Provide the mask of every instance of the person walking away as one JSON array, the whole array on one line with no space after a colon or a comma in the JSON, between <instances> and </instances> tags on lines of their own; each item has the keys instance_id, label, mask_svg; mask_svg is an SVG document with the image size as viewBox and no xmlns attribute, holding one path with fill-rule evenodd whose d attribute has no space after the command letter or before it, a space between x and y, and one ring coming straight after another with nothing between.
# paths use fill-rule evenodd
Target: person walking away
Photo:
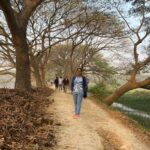
<instances>
[{"instance_id":1,"label":"person walking away","mask_svg":"<svg viewBox=\"0 0 150 150\"><path fill-rule=\"evenodd\" d=\"M66 94L67 91L67 87L69 84L69 80L66 76L63 80L63 89Z\"/></svg>"},{"instance_id":2,"label":"person walking away","mask_svg":"<svg viewBox=\"0 0 150 150\"><path fill-rule=\"evenodd\" d=\"M59 89L58 88L58 81L59 83L58 78L57 76L54 81L55 86L55 90Z\"/></svg>"},{"instance_id":3,"label":"person walking away","mask_svg":"<svg viewBox=\"0 0 150 150\"><path fill-rule=\"evenodd\" d=\"M59 91L62 91L63 89L63 78L60 76L58 80L58 85L59 83L58 87L59 85Z\"/></svg>"},{"instance_id":4,"label":"person walking away","mask_svg":"<svg viewBox=\"0 0 150 150\"><path fill-rule=\"evenodd\" d=\"M84 99L87 95L87 83L86 79L82 74L82 70L81 68L77 68L76 72L71 81L71 91L73 95L75 110L75 115L74 113L73 118L79 118L80 116L81 106L83 98L84 96Z\"/></svg>"}]
</instances>

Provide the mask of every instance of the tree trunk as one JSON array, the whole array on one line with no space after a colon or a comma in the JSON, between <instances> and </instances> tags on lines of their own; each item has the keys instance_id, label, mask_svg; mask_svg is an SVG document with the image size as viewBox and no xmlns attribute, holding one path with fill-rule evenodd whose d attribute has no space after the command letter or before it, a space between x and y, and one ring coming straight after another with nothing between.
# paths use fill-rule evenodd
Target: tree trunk
<instances>
[{"instance_id":1,"label":"tree trunk","mask_svg":"<svg viewBox=\"0 0 150 150\"><path fill-rule=\"evenodd\" d=\"M13 35L13 41L15 46L16 52L16 75L15 88L19 89L23 89L29 91L31 90L31 85L30 68L29 54L29 50L26 40L26 35L25 30L23 33L23 30L20 30L20 32L18 31L16 32L20 34Z\"/></svg>"},{"instance_id":2,"label":"tree trunk","mask_svg":"<svg viewBox=\"0 0 150 150\"><path fill-rule=\"evenodd\" d=\"M122 86L118 89L112 94L104 99L104 103L107 103L105 104L110 105L114 102L118 100L118 98L119 98L127 92L138 87L132 86L132 83L128 82Z\"/></svg>"},{"instance_id":3,"label":"tree trunk","mask_svg":"<svg viewBox=\"0 0 150 150\"><path fill-rule=\"evenodd\" d=\"M33 69L33 75L35 79L36 83L36 87L43 87L43 85L40 72L39 64L39 60L35 58L36 57L31 54L30 57L31 62L30 60L31 64L31 65Z\"/></svg>"},{"instance_id":4,"label":"tree trunk","mask_svg":"<svg viewBox=\"0 0 150 150\"><path fill-rule=\"evenodd\" d=\"M27 44L26 33L26 32L28 21L30 17L33 13L37 6L41 4L44 0L33 0L35 1L24 0L22 4L20 4L20 7L24 7L20 10L22 11L17 12L13 7L13 6L10 1L11 0L0 0L0 7L4 14L9 28L12 36L14 47L15 45L16 59L16 75L15 88L23 89L29 91L31 90L31 80L30 67L29 52L29 48Z\"/></svg>"},{"instance_id":5,"label":"tree trunk","mask_svg":"<svg viewBox=\"0 0 150 150\"><path fill-rule=\"evenodd\" d=\"M147 90L150 90L150 85L145 85L147 86L140 87Z\"/></svg>"},{"instance_id":6,"label":"tree trunk","mask_svg":"<svg viewBox=\"0 0 150 150\"><path fill-rule=\"evenodd\" d=\"M46 85L46 67L47 66L43 65L41 67L41 77L43 85L44 88Z\"/></svg>"},{"instance_id":7,"label":"tree trunk","mask_svg":"<svg viewBox=\"0 0 150 150\"><path fill-rule=\"evenodd\" d=\"M35 68L33 74L34 72L34 75L36 83L36 87L43 87L43 81L42 83L40 72L38 68Z\"/></svg>"},{"instance_id":8,"label":"tree trunk","mask_svg":"<svg viewBox=\"0 0 150 150\"><path fill-rule=\"evenodd\" d=\"M66 67L65 67L64 76L68 78L70 82L74 74L73 72L73 65L72 65L72 61L70 60L67 62ZM71 83L71 82L70 83Z\"/></svg>"},{"instance_id":9,"label":"tree trunk","mask_svg":"<svg viewBox=\"0 0 150 150\"><path fill-rule=\"evenodd\" d=\"M108 105L110 105L114 102L118 100L118 98L119 98L127 92L134 89L146 87L146 86L150 85L150 79L148 78L142 81L138 82L134 79L136 79L136 74L133 74L128 82L115 91L114 93L104 99L104 102Z\"/></svg>"}]
</instances>

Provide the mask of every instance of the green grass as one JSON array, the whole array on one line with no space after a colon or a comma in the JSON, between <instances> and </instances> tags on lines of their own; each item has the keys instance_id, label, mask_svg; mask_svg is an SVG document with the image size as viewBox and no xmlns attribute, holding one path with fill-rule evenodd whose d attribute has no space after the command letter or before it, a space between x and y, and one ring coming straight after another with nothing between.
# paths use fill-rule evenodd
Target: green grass
<instances>
[{"instance_id":1,"label":"green grass","mask_svg":"<svg viewBox=\"0 0 150 150\"><path fill-rule=\"evenodd\" d=\"M136 109L144 112L150 114L150 92L145 90L146 91L142 90L144 91L136 90L132 90L134 91L131 91L126 94L120 98L117 102L134 109ZM126 112L124 113L127 115L131 118L136 121L147 130L150 131L150 119L143 118L143 117L131 114L129 114Z\"/></svg>"},{"instance_id":2,"label":"green grass","mask_svg":"<svg viewBox=\"0 0 150 150\"><path fill-rule=\"evenodd\" d=\"M150 114L150 92L142 91L132 91L128 93L121 97L117 102L125 105L131 108L137 109L145 112Z\"/></svg>"},{"instance_id":3,"label":"green grass","mask_svg":"<svg viewBox=\"0 0 150 150\"><path fill-rule=\"evenodd\" d=\"M150 131L150 119L147 119L140 117L136 115L134 115L128 114L128 116L132 119L136 121L140 124L142 128L147 129L145 130Z\"/></svg>"},{"instance_id":4,"label":"green grass","mask_svg":"<svg viewBox=\"0 0 150 150\"><path fill-rule=\"evenodd\" d=\"M108 84L107 86L103 84L99 84L92 86L89 88L89 92L93 94L94 98L95 97L100 101L104 99L106 97L111 94L114 89L110 86Z\"/></svg>"},{"instance_id":5,"label":"green grass","mask_svg":"<svg viewBox=\"0 0 150 150\"><path fill-rule=\"evenodd\" d=\"M122 104L128 107L142 111L146 113L150 114L150 91L146 90L132 90L121 97L117 102ZM109 87L101 84L101 85L92 86L90 89L90 92L96 97L96 101L98 102L102 100L107 96L111 94L114 90L114 88ZM136 121L145 129L149 131L150 131L150 119L143 118L143 117L131 114L127 112L124 112L122 110L118 109L120 111L122 111L124 113L132 119Z\"/></svg>"}]
</instances>

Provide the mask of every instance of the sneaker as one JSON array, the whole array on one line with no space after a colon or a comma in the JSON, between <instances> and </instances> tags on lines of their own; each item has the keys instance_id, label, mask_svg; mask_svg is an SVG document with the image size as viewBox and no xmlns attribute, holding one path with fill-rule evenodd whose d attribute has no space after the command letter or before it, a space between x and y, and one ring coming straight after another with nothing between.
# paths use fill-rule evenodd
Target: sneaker
<instances>
[{"instance_id":1,"label":"sneaker","mask_svg":"<svg viewBox=\"0 0 150 150\"><path fill-rule=\"evenodd\" d=\"M73 115L73 118L76 119L76 115Z\"/></svg>"},{"instance_id":2,"label":"sneaker","mask_svg":"<svg viewBox=\"0 0 150 150\"><path fill-rule=\"evenodd\" d=\"M80 116L75 114L74 116L73 114L73 118L76 119L80 117Z\"/></svg>"},{"instance_id":3,"label":"sneaker","mask_svg":"<svg viewBox=\"0 0 150 150\"><path fill-rule=\"evenodd\" d=\"M81 115L76 115L76 118L79 118L80 116Z\"/></svg>"}]
</instances>

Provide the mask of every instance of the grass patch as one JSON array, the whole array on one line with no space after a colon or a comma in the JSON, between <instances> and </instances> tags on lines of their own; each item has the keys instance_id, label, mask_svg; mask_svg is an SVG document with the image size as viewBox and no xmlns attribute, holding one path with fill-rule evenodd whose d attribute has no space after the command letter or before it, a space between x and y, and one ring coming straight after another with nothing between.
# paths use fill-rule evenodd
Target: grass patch
<instances>
[{"instance_id":1,"label":"grass patch","mask_svg":"<svg viewBox=\"0 0 150 150\"><path fill-rule=\"evenodd\" d=\"M93 86L92 85L89 89L89 92L92 93L93 96L97 99L99 99L96 101L101 101L106 97L112 93L113 93L113 89L114 90L111 86L103 84L98 84Z\"/></svg>"},{"instance_id":2,"label":"grass patch","mask_svg":"<svg viewBox=\"0 0 150 150\"><path fill-rule=\"evenodd\" d=\"M130 92L121 97L117 102L125 105L131 108L146 112L146 113L150 114L150 92L142 91L133 91L131 92Z\"/></svg>"},{"instance_id":3,"label":"grass patch","mask_svg":"<svg viewBox=\"0 0 150 150\"><path fill-rule=\"evenodd\" d=\"M139 90L133 90L127 93L118 99L117 103L120 103L128 107L150 114L150 91L146 90L141 90L137 89ZM113 93L114 89L115 88L111 87L101 84L100 84L90 87L89 91L91 92L96 99L96 102L100 102L106 97ZM118 110L122 112L126 115L130 117L132 119L136 121L145 129L149 131L150 131L150 119L143 118L143 117L132 114L126 111L125 112L122 110L118 108L115 108Z\"/></svg>"},{"instance_id":4,"label":"grass patch","mask_svg":"<svg viewBox=\"0 0 150 150\"><path fill-rule=\"evenodd\" d=\"M137 115L127 114L129 117L136 121L143 127L145 127L143 128L150 132L150 119L146 119L138 116Z\"/></svg>"},{"instance_id":5,"label":"grass patch","mask_svg":"<svg viewBox=\"0 0 150 150\"><path fill-rule=\"evenodd\" d=\"M146 90L133 90L129 92L120 98L117 102L122 104L126 106L137 110L142 111L146 113L150 114L150 92ZM144 118L140 116L135 115L127 112L124 112L125 114L131 118L136 121L147 130L150 131L150 119Z\"/></svg>"}]
</instances>

